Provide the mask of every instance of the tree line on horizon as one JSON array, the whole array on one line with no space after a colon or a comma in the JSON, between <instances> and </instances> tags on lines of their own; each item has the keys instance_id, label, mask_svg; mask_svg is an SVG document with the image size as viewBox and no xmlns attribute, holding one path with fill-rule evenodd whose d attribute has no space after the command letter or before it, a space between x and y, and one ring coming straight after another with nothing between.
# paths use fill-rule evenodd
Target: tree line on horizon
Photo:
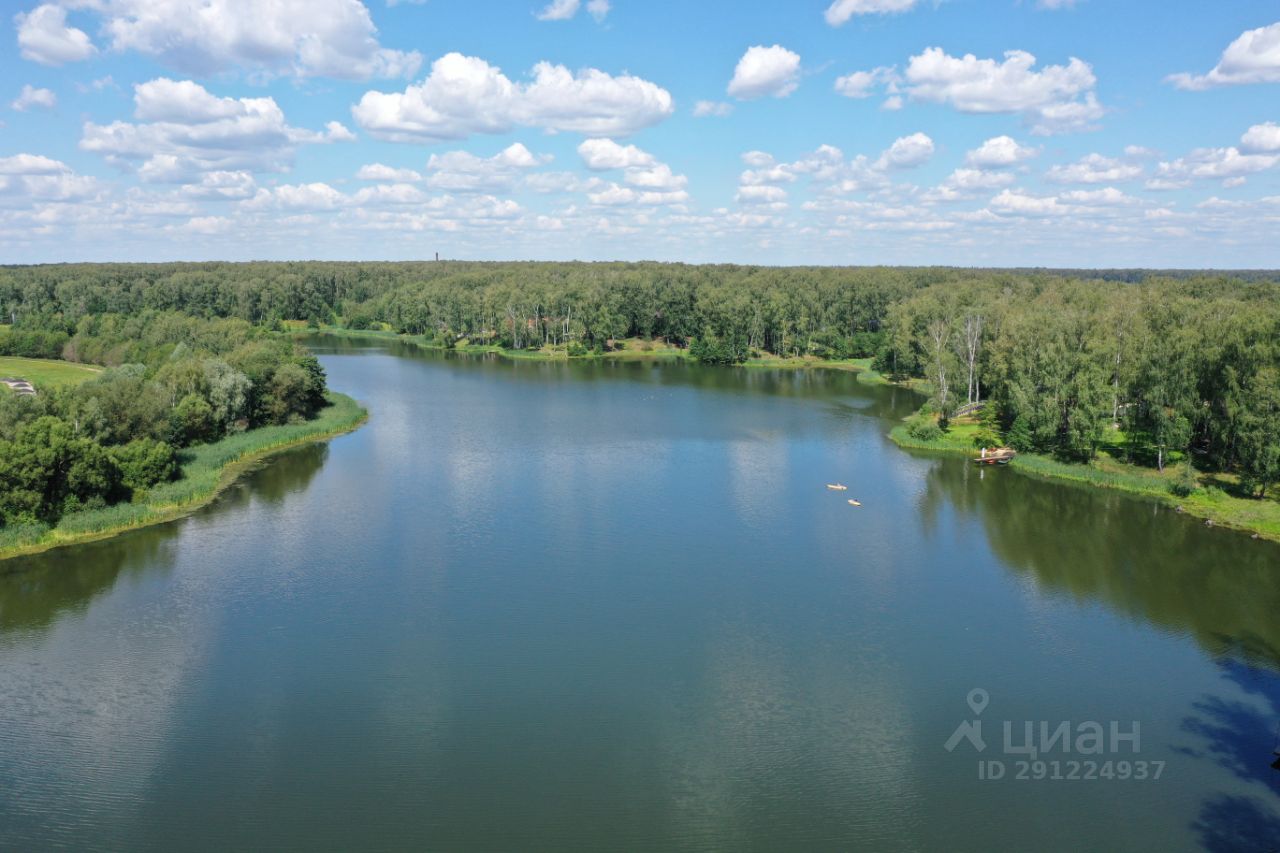
<instances>
[{"instance_id":1,"label":"tree line on horizon","mask_svg":"<svg viewBox=\"0 0 1280 853\"><path fill-rule=\"evenodd\" d=\"M170 312L214 321L233 319L265 329L289 320L416 334L447 348L464 341L517 349L562 347L573 353L607 349L628 338L664 339L706 362L736 364L758 356L874 359L875 368L895 378L922 377L933 387L932 408L944 418L966 403L984 401L991 430L1019 449L1087 461L1118 434L1127 460L1161 469L1171 463L1239 474L1245 490L1262 495L1280 476L1280 273L1264 272L993 270L948 268L774 267L650 263L267 262L182 264L93 264L0 268L0 309L14 323L9 337L43 353L107 364L122 363L120 353L74 347L71 333L85 317Z\"/></svg>"}]
</instances>

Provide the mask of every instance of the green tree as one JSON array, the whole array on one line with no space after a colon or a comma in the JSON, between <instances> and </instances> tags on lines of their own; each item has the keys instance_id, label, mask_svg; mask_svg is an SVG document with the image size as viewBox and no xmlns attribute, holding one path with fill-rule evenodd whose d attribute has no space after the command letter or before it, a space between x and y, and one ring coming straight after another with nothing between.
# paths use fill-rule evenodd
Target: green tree
<instances>
[{"instance_id":1,"label":"green tree","mask_svg":"<svg viewBox=\"0 0 1280 853\"><path fill-rule=\"evenodd\" d=\"M1241 463L1245 484L1257 490L1260 497L1264 497L1269 486L1280 479L1280 370L1270 367L1258 371L1248 386L1249 406L1241 417L1238 431Z\"/></svg>"},{"instance_id":2,"label":"green tree","mask_svg":"<svg viewBox=\"0 0 1280 853\"><path fill-rule=\"evenodd\" d=\"M142 438L111 450L111 455L118 469L121 483L131 491L149 488L159 483L174 479L178 472L178 463L173 447L165 442Z\"/></svg>"},{"instance_id":3,"label":"green tree","mask_svg":"<svg viewBox=\"0 0 1280 853\"><path fill-rule=\"evenodd\" d=\"M248 426L247 420L250 409L250 395L253 389L253 384L249 378L223 361L211 358L204 363L205 376L209 397L208 401L213 413L213 418L220 430L228 432L242 430Z\"/></svg>"},{"instance_id":4,"label":"green tree","mask_svg":"<svg viewBox=\"0 0 1280 853\"><path fill-rule=\"evenodd\" d=\"M177 446L183 447L212 440L217 434L217 422L212 408L201 394L191 393L183 397L170 412L168 418L168 440Z\"/></svg>"}]
</instances>

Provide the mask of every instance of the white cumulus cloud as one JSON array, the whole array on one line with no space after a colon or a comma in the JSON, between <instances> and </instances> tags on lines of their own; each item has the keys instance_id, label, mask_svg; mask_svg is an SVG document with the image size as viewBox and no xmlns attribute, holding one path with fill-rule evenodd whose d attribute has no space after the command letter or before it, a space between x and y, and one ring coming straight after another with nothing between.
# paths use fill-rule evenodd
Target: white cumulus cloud
<instances>
[{"instance_id":1,"label":"white cumulus cloud","mask_svg":"<svg viewBox=\"0 0 1280 853\"><path fill-rule=\"evenodd\" d=\"M683 194L688 181L685 175L675 173L667 164L659 162L654 156L633 145L622 146L609 139L588 139L579 145L578 151L586 167L594 171L622 170L624 182L643 191L673 194ZM652 203L653 195L647 195L648 202L642 200L639 193L632 199L619 190L625 189L615 184L595 195L614 200L609 202L604 202L593 199L596 203ZM686 194L677 201L687 200ZM664 201L660 203L675 203L672 201Z\"/></svg>"},{"instance_id":2,"label":"white cumulus cloud","mask_svg":"<svg viewBox=\"0 0 1280 853\"><path fill-rule=\"evenodd\" d=\"M611 5L610 0L588 0L586 7L587 12L598 22L602 22L611 10Z\"/></svg>"},{"instance_id":3,"label":"white cumulus cloud","mask_svg":"<svg viewBox=\"0 0 1280 853\"><path fill-rule=\"evenodd\" d=\"M57 96L53 91L46 88L37 88L27 84L22 89L17 98L10 103L11 108L17 111L24 112L34 108L43 109L51 109L57 105Z\"/></svg>"},{"instance_id":4,"label":"white cumulus cloud","mask_svg":"<svg viewBox=\"0 0 1280 853\"><path fill-rule=\"evenodd\" d=\"M416 51L405 52L381 47L369 11L360 0L95 0L75 5L100 19L100 31L114 51L136 51L183 73L209 75L245 67L259 72L358 79L409 76L416 72L423 57ZM45 4L18 20L19 44L25 56L51 65L90 57L96 50L83 31L66 26L64 9L54 4Z\"/></svg>"},{"instance_id":5,"label":"white cumulus cloud","mask_svg":"<svg viewBox=\"0 0 1280 853\"><path fill-rule=\"evenodd\" d=\"M234 223L228 217L208 216L193 217L177 230L204 236L211 236L225 233L230 230Z\"/></svg>"},{"instance_id":6,"label":"white cumulus cloud","mask_svg":"<svg viewBox=\"0 0 1280 853\"><path fill-rule=\"evenodd\" d=\"M536 15L538 20L551 21L568 20L576 15L580 6L580 0L553 0Z\"/></svg>"},{"instance_id":7,"label":"white cumulus cloud","mask_svg":"<svg viewBox=\"0 0 1280 853\"><path fill-rule=\"evenodd\" d=\"M1087 129L1106 112L1093 93L1096 79L1089 64L1073 56L1066 65L1049 65L1036 69L1036 57L1024 50L1007 51L1003 60L980 59L970 53L962 57L949 56L942 48L932 47L910 58L904 77L910 95L914 100L949 104L964 113L1015 113L1024 115L1036 133L1041 135Z\"/></svg>"},{"instance_id":8,"label":"white cumulus cloud","mask_svg":"<svg viewBox=\"0 0 1280 853\"><path fill-rule=\"evenodd\" d=\"M24 153L20 153L12 156L0 158L0 175L53 175L67 173L72 171L67 164L44 156Z\"/></svg>"},{"instance_id":9,"label":"white cumulus cloud","mask_svg":"<svg viewBox=\"0 0 1280 853\"><path fill-rule=\"evenodd\" d=\"M332 210L342 206L348 202L347 196L326 183L314 182L309 184L283 185L270 189L259 189L253 198L242 203L246 209L306 210L317 211Z\"/></svg>"},{"instance_id":10,"label":"white cumulus cloud","mask_svg":"<svg viewBox=\"0 0 1280 853\"><path fill-rule=\"evenodd\" d=\"M944 182L923 195L924 201L956 201L969 196L1009 186L1016 180L1016 175L1006 171L994 171L976 168L961 168L955 170Z\"/></svg>"},{"instance_id":11,"label":"white cumulus cloud","mask_svg":"<svg viewBox=\"0 0 1280 853\"><path fill-rule=\"evenodd\" d=\"M1183 72L1169 76L1167 81L1184 90L1197 91L1224 85L1280 82L1280 22L1244 32L1225 49L1217 65L1206 74L1198 75Z\"/></svg>"},{"instance_id":12,"label":"white cumulus cloud","mask_svg":"<svg viewBox=\"0 0 1280 853\"><path fill-rule=\"evenodd\" d=\"M588 193L588 199L594 206L615 207L636 205L648 207L664 205L680 205L689 199L688 193L681 190L673 191L648 191L638 190L612 183L599 192Z\"/></svg>"},{"instance_id":13,"label":"white cumulus cloud","mask_svg":"<svg viewBox=\"0 0 1280 853\"><path fill-rule=\"evenodd\" d=\"M235 117L244 113L246 104L233 98L215 96L200 85L190 80L178 81L166 78L159 78L135 86L135 118L145 121L162 121L186 124L202 123Z\"/></svg>"},{"instance_id":14,"label":"white cumulus cloud","mask_svg":"<svg viewBox=\"0 0 1280 853\"><path fill-rule=\"evenodd\" d=\"M610 139L604 138L584 140L577 149L586 167L592 170L607 170L649 166L656 162L653 156L634 145L621 145Z\"/></svg>"},{"instance_id":15,"label":"white cumulus cloud","mask_svg":"<svg viewBox=\"0 0 1280 853\"><path fill-rule=\"evenodd\" d=\"M238 171L216 171L203 174L197 183L190 184L182 188L181 193L186 198L213 200L241 200L253 197L257 188L253 175L246 171Z\"/></svg>"},{"instance_id":16,"label":"white cumulus cloud","mask_svg":"<svg viewBox=\"0 0 1280 853\"><path fill-rule=\"evenodd\" d=\"M207 171L283 171L290 167L297 144L342 141L352 135L340 124L332 121L324 134L288 126L283 112L273 98L230 98L216 96L194 82L162 78L135 85L135 122L116 121L102 126L91 121L84 123L80 148L102 154L116 166L137 167L139 176L148 181L184 183Z\"/></svg>"},{"instance_id":17,"label":"white cumulus cloud","mask_svg":"<svg viewBox=\"0 0 1280 853\"><path fill-rule=\"evenodd\" d=\"M54 203L62 204L90 199L100 194L102 188L97 180L91 177L78 175L66 164L41 155L20 153L7 157L0 158L0 208L29 206L33 204Z\"/></svg>"},{"instance_id":18,"label":"white cumulus cloud","mask_svg":"<svg viewBox=\"0 0 1280 853\"><path fill-rule=\"evenodd\" d=\"M911 135L897 139L890 147L883 152L878 162L878 167L892 169L911 168L927 162L932 156L935 150L934 142L930 137L923 133L918 132Z\"/></svg>"},{"instance_id":19,"label":"white cumulus cloud","mask_svg":"<svg viewBox=\"0 0 1280 853\"><path fill-rule=\"evenodd\" d=\"M430 73L421 83L408 86L403 92L367 92L351 110L357 123L376 137L396 142L425 142L464 138L475 133L504 133L516 126L531 126L553 131L574 131L590 136L628 135L665 119L675 109L670 93L655 84L631 75L614 76L590 67L575 74L565 67L544 62L535 65L530 82L513 82L497 68L478 58L450 52L433 63Z\"/></svg>"},{"instance_id":20,"label":"white cumulus cloud","mask_svg":"<svg viewBox=\"0 0 1280 853\"><path fill-rule=\"evenodd\" d=\"M67 24L65 8L52 4L41 4L28 13L17 13L14 18L20 54L23 58L47 65L58 65L86 59L98 52L86 33Z\"/></svg>"},{"instance_id":21,"label":"white cumulus cloud","mask_svg":"<svg viewBox=\"0 0 1280 853\"><path fill-rule=\"evenodd\" d=\"M1245 176L1268 170L1280 164L1280 128L1272 123L1252 126L1242 135L1240 147L1203 148L1194 150L1185 157L1158 163L1155 175L1146 185L1148 189L1159 190L1182 189L1198 179L1221 180L1237 187Z\"/></svg>"},{"instance_id":22,"label":"white cumulus cloud","mask_svg":"<svg viewBox=\"0 0 1280 853\"><path fill-rule=\"evenodd\" d=\"M1000 214L1020 216L1048 216L1066 213L1065 208L1059 204L1056 196L1042 197L1034 196L1020 190L1010 190L1006 189L991 200L988 208Z\"/></svg>"},{"instance_id":23,"label":"white cumulus cloud","mask_svg":"<svg viewBox=\"0 0 1280 853\"><path fill-rule=\"evenodd\" d=\"M799 85L800 55L776 44L768 47L759 45L748 48L739 61L727 89L728 95L745 100L768 96L784 97L792 93Z\"/></svg>"},{"instance_id":24,"label":"white cumulus cloud","mask_svg":"<svg viewBox=\"0 0 1280 853\"><path fill-rule=\"evenodd\" d=\"M918 4L919 0L835 0L827 9L824 16L827 23L834 27L839 27L855 16L875 14L889 14L905 12L910 10Z\"/></svg>"},{"instance_id":25,"label":"white cumulus cloud","mask_svg":"<svg viewBox=\"0 0 1280 853\"><path fill-rule=\"evenodd\" d=\"M1183 158L1159 163L1156 172L1155 185L1148 184L1149 188L1158 189L1175 188L1186 185L1192 179L1227 179L1241 177L1270 169L1280 163L1280 154L1254 154L1242 153L1236 146L1221 148L1197 149Z\"/></svg>"},{"instance_id":26,"label":"white cumulus cloud","mask_svg":"<svg viewBox=\"0 0 1280 853\"><path fill-rule=\"evenodd\" d=\"M870 97L881 83L895 81L894 69L886 67L879 67L869 71L857 71L837 78L834 87L836 92L846 97L858 99Z\"/></svg>"},{"instance_id":27,"label":"white cumulus cloud","mask_svg":"<svg viewBox=\"0 0 1280 853\"><path fill-rule=\"evenodd\" d=\"M524 144L516 142L491 157L481 157L467 151L460 150L431 155L428 161L424 181L428 186L455 192L490 192L511 190L524 172L546 162L550 158L535 156Z\"/></svg>"},{"instance_id":28,"label":"white cumulus cloud","mask_svg":"<svg viewBox=\"0 0 1280 853\"><path fill-rule=\"evenodd\" d=\"M775 193L743 192L747 187L766 187L792 183L805 176L825 196L840 196L854 193L892 191L891 174L896 171L918 167L931 159L936 149L934 141L925 133L915 133L897 139L874 159L862 154L846 159L843 150L831 145L822 145L812 152L791 163L777 163L769 153L752 151L742 155L743 162L752 167L739 174L739 192L743 199L750 198L756 201Z\"/></svg>"},{"instance_id":29,"label":"white cumulus cloud","mask_svg":"<svg viewBox=\"0 0 1280 853\"><path fill-rule=\"evenodd\" d=\"M1273 122L1252 126L1242 137L1241 146L1247 153L1263 153L1280 152L1280 126Z\"/></svg>"},{"instance_id":30,"label":"white cumulus cloud","mask_svg":"<svg viewBox=\"0 0 1280 853\"><path fill-rule=\"evenodd\" d=\"M626 169L624 179L628 184L646 189L668 192L682 190L687 184L687 176L680 174L675 174L668 164L658 163L652 166Z\"/></svg>"},{"instance_id":31,"label":"white cumulus cloud","mask_svg":"<svg viewBox=\"0 0 1280 853\"><path fill-rule=\"evenodd\" d=\"M582 5L581 0L552 0L536 14L537 19L543 21L560 21L569 20L576 16ZM585 5L586 10L596 22L602 22L611 10L610 0L589 0Z\"/></svg>"},{"instance_id":32,"label":"white cumulus cloud","mask_svg":"<svg viewBox=\"0 0 1280 853\"><path fill-rule=\"evenodd\" d=\"M1077 184L1115 183L1136 179L1143 174L1143 166L1092 153L1074 163L1055 165L1047 171L1046 178L1054 183Z\"/></svg>"},{"instance_id":33,"label":"white cumulus cloud","mask_svg":"<svg viewBox=\"0 0 1280 853\"><path fill-rule=\"evenodd\" d=\"M422 180L422 175L417 171L406 168L397 168L378 163L362 165L356 174L356 179L366 181L396 183L410 183Z\"/></svg>"},{"instance_id":34,"label":"white cumulus cloud","mask_svg":"<svg viewBox=\"0 0 1280 853\"><path fill-rule=\"evenodd\" d=\"M787 199L787 192L782 187L766 185L744 185L739 187L734 200L741 204L777 206L785 203Z\"/></svg>"},{"instance_id":35,"label":"white cumulus cloud","mask_svg":"<svg viewBox=\"0 0 1280 853\"><path fill-rule=\"evenodd\" d=\"M1107 187L1102 189L1090 190L1078 190L1066 192L1061 195L1060 199L1069 203L1089 207L1128 205L1139 205L1139 200L1122 192L1114 187Z\"/></svg>"},{"instance_id":36,"label":"white cumulus cloud","mask_svg":"<svg viewBox=\"0 0 1280 853\"><path fill-rule=\"evenodd\" d=\"M768 185L794 182L796 178L796 172L792 167L786 164L775 164L770 157L767 162L762 163L755 168L745 170L740 174L739 181L740 185L745 186Z\"/></svg>"},{"instance_id":37,"label":"white cumulus cloud","mask_svg":"<svg viewBox=\"0 0 1280 853\"><path fill-rule=\"evenodd\" d=\"M1008 135L1000 135L986 140L981 146L968 152L966 156L966 164L979 169L990 169L1014 166L1039 155L1038 149L1022 145Z\"/></svg>"}]
</instances>

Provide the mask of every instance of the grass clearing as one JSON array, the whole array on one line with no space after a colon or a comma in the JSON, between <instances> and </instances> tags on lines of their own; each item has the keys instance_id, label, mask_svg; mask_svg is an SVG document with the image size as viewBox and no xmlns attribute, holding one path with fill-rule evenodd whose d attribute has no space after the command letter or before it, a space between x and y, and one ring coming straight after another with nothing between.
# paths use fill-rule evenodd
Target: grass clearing
<instances>
[{"instance_id":1,"label":"grass clearing","mask_svg":"<svg viewBox=\"0 0 1280 853\"><path fill-rule=\"evenodd\" d=\"M182 478L135 496L132 502L65 515L54 528L43 525L0 528L0 560L70 544L105 538L128 530L172 520L187 515L209 502L247 470L275 452L291 447L332 437L353 430L367 419L368 413L353 398L331 392L327 396L331 404L314 419L305 423L264 427L182 451Z\"/></svg>"},{"instance_id":2,"label":"grass clearing","mask_svg":"<svg viewBox=\"0 0 1280 853\"><path fill-rule=\"evenodd\" d=\"M58 388L76 385L93 378L102 372L102 368L62 361L4 356L0 356L0 378L22 379L31 383L39 392L42 388Z\"/></svg>"}]
</instances>

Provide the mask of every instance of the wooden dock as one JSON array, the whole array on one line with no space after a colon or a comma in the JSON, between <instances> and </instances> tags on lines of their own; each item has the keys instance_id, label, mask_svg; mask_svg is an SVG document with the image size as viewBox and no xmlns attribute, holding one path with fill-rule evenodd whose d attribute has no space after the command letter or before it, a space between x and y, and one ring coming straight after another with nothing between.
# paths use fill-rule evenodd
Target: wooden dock
<instances>
[{"instance_id":1,"label":"wooden dock","mask_svg":"<svg viewBox=\"0 0 1280 853\"><path fill-rule=\"evenodd\" d=\"M1011 448L1003 447L1005 448L984 449L979 456L974 458L973 463L981 465L986 465L1007 464L1017 455L1016 451Z\"/></svg>"}]
</instances>

